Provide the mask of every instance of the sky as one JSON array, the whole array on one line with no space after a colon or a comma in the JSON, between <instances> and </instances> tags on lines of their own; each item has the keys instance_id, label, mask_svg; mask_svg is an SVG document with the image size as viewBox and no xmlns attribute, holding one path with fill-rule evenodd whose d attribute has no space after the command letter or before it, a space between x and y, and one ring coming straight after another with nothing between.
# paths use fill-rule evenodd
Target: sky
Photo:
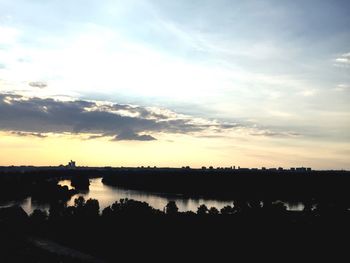
<instances>
[{"instance_id":1,"label":"sky","mask_svg":"<svg viewBox=\"0 0 350 263\"><path fill-rule=\"evenodd\" d=\"M240 1L227 0L175 1L147 0L48 0L0 0L0 165L54 165L65 164L71 159L84 166L187 166L294 167L302 166L317 169L350 169L350 2L345 0L319 0L301 1L254 0Z\"/></svg>"}]
</instances>

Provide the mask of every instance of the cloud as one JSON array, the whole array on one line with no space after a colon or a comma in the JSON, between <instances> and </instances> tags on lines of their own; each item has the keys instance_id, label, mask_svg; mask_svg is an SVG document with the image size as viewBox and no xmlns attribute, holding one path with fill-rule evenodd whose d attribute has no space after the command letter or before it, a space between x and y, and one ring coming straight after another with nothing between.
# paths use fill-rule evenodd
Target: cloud
<instances>
[{"instance_id":1,"label":"cloud","mask_svg":"<svg viewBox=\"0 0 350 263\"><path fill-rule=\"evenodd\" d=\"M40 81L36 81L34 82L29 82L28 85L32 87L41 88L39 89L45 88L47 87L47 83L45 82Z\"/></svg>"},{"instance_id":2,"label":"cloud","mask_svg":"<svg viewBox=\"0 0 350 263\"><path fill-rule=\"evenodd\" d=\"M255 131L250 133L250 135L256 136L273 137L297 137L301 135L301 134L294 132L279 132L267 130L255 130Z\"/></svg>"},{"instance_id":3,"label":"cloud","mask_svg":"<svg viewBox=\"0 0 350 263\"><path fill-rule=\"evenodd\" d=\"M124 132L116 136L111 140L115 141L130 140L145 141L151 141L156 140L153 136L149 135L139 135L132 132Z\"/></svg>"},{"instance_id":4,"label":"cloud","mask_svg":"<svg viewBox=\"0 0 350 263\"><path fill-rule=\"evenodd\" d=\"M159 133L172 134L187 134L202 138L220 138L240 134L246 136L250 135L272 137L294 137L299 135L291 132L272 131L252 125L233 122L223 122L194 117L176 113L167 109L120 104L108 102L80 100L62 100L50 98L29 97L17 94L8 94L0 93L0 131L6 131L19 136L33 136L43 138L52 133L63 134L83 135L87 139L109 138L113 141L154 141Z\"/></svg>"},{"instance_id":5,"label":"cloud","mask_svg":"<svg viewBox=\"0 0 350 263\"><path fill-rule=\"evenodd\" d=\"M4 26L0 26L0 43L3 44L10 44L14 43L19 35L19 31L17 29L10 27Z\"/></svg>"},{"instance_id":6,"label":"cloud","mask_svg":"<svg viewBox=\"0 0 350 263\"><path fill-rule=\"evenodd\" d=\"M298 93L300 95L306 97L310 97L315 95L316 94L316 90L314 89L306 89Z\"/></svg>"},{"instance_id":7,"label":"cloud","mask_svg":"<svg viewBox=\"0 0 350 263\"><path fill-rule=\"evenodd\" d=\"M339 91L340 92L348 90L350 91L350 85L344 84L340 84L336 86L337 87L333 89L336 91Z\"/></svg>"},{"instance_id":8,"label":"cloud","mask_svg":"<svg viewBox=\"0 0 350 263\"><path fill-rule=\"evenodd\" d=\"M185 134L199 132L209 130L216 130L225 129L226 126L213 121L196 120L187 116L177 115L173 112L158 110L158 112L154 112L150 109L136 106L81 100L66 101L56 100L49 98L27 97L16 94L0 94L0 130L13 132L13 134L22 135L30 135L39 137L39 134L52 133L61 133L84 134L90 135L89 139L104 137L113 137L116 141L125 140L152 141L157 139L152 134L163 132L166 133L180 133Z\"/></svg>"},{"instance_id":9,"label":"cloud","mask_svg":"<svg viewBox=\"0 0 350 263\"><path fill-rule=\"evenodd\" d=\"M336 65L341 66L350 66L350 52L348 53L342 54L341 56L335 59Z\"/></svg>"},{"instance_id":10,"label":"cloud","mask_svg":"<svg viewBox=\"0 0 350 263\"><path fill-rule=\"evenodd\" d=\"M103 134L101 135L91 135L86 139L90 140L97 139L105 137Z\"/></svg>"},{"instance_id":11,"label":"cloud","mask_svg":"<svg viewBox=\"0 0 350 263\"><path fill-rule=\"evenodd\" d=\"M41 138L46 138L47 136L43 134L39 133L25 132L16 131L12 131L11 134L19 136L29 136Z\"/></svg>"}]
</instances>

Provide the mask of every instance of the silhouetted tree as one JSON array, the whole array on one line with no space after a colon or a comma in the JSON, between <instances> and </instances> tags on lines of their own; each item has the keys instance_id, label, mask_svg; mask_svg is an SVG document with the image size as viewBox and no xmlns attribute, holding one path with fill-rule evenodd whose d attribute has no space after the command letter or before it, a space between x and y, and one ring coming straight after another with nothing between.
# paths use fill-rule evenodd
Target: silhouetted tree
<instances>
[{"instance_id":1,"label":"silhouetted tree","mask_svg":"<svg viewBox=\"0 0 350 263\"><path fill-rule=\"evenodd\" d=\"M251 200L248 202L248 206L252 209L257 210L262 208L262 204L260 200L254 199L256 200Z\"/></svg>"},{"instance_id":2,"label":"silhouetted tree","mask_svg":"<svg viewBox=\"0 0 350 263\"><path fill-rule=\"evenodd\" d=\"M69 191L68 186L62 186L57 184L57 182L44 180L40 180L40 181L33 184L31 188L32 194L31 192L32 200L43 202L47 202L68 201L75 193L76 195L76 191L72 189L70 190Z\"/></svg>"},{"instance_id":3,"label":"silhouetted tree","mask_svg":"<svg viewBox=\"0 0 350 263\"><path fill-rule=\"evenodd\" d=\"M242 200L238 199L240 200L236 200L232 203L234 203L234 207L237 212L240 213L245 212L249 210L249 207L246 201L244 200Z\"/></svg>"},{"instance_id":4,"label":"silhouetted tree","mask_svg":"<svg viewBox=\"0 0 350 263\"><path fill-rule=\"evenodd\" d=\"M228 206L223 207L220 211L221 214L226 215L230 215L235 213L235 209L233 207L226 205Z\"/></svg>"},{"instance_id":5,"label":"silhouetted tree","mask_svg":"<svg viewBox=\"0 0 350 263\"><path fill-rule=\"evenodd\" d=\"M86 202L83 196L80 196L74 200L74 208L73 213L76 215L74 216L83 217L84 215L84 210L85 202Z\"/></svg>"},{"instance_id":6,"label":"silhouetted tree","mask_svg":"<svg viewBox=\"0 0 350 263\"><path fill-rule=\"evenodd\" d=\"M74 206L77 208L83 208L85 204L85 200L83 196L80 196L74 200Z\"/></svg>"},{"instance_id":7,"label":"silhouetted tree","mask_svg":"<svg viewBox=\"0 0 350 263\"><path fill-rule=\"evenodd\" d=\"M35 209L30 216L30 219L35 223L40 223L38 224L45 222L48 218L48 214L45 210Z\"/></svg>"},{"instance_id":8,"label":"silhouetted tree","mask_svg":"<svg viewBox=\"0 0 350 263\"><path fill-rule=\"evenodd\" d=\"M169 215L173 215L177 214L178 210L178 208L175 202L176 201L169 201L165 208L165 213Z\"/></svg>"},{"instance_id":9,"label":"silhouetted tree","mask_svg":"<svg viewBox=\"0 0 350 263\"><path fill-rule=\"evenodd\" d=\"M304 202L304 205L303 212L309 213L312 212L313 206L312 202L309 200L308 200Z\"/></svg>"},{"instance_id":10,"label":"silhouetted tree","mask_svg":"<svg viewBox=\"0 0 350 263\"><path fill-rule=\"evenodd\" d=\"M203 204L199 206L197 210L197 214L200 215L206 215L208 213L208 209L206 205Z\"/></svg>"},{"instance_id":11,"label":"silhouetted tree","mask_svg":"<svg viewBox=\"0 0 350 263\"><path fill-rule=\"evenodd\" d=\"M89 217L95 217L99 216L99 204L98 200L94 199L88 199L85 204L84 207L84 215L88 216Z\"/></svg>"},{"instance_id":12,"label":"silhouetted tree","mask_svg":"<svg viewBox=\"0 0 350 263\"><path fill-rule=\"evenodd\" d=\"M111 217L113 215L113 211L111 207L112 206L109 206L105 208L102 210L102 216L105 217Z\"/></svg>"},{"instance_id":13,"label":"silhouetted tree","mask_svg":"<svg viewBox=\"0 0 350 263\"><path fill-rule=\"evenodd\" d=\"M276 202L272 204L272 207L271 207L274 212L283 213L288 210L287 209L287 208L285 204L281 202Z\"/></svg>"},{"instance_id":14,"label":"silhouetted tree","mask_svg":"<svg viewBox=\"0 0 350 263\"><path fill-rule=\"evenodd\" d=\"M212 206L209 210L209 214L212 215L218 215L219 214L219 210L217 208L213 207Z\"/></svg>"},{"instance_id":15,"label":"silhouetted tree","mask_svg":"<svg viewBox=\"0 0 350 263\"><path fill-rule=\"evenodd\" d=\"M137 201L130 199L124 198L126 199L121 199L112 204L109 208L105 208L102 213L104 217L109 216L118 216L116 215L123 216L131 216L140 215L145 216L154 214L158 211L151 207L148 203L144 202Z\"/></svg>"},{"instance_id":16,"label":"silhouetted tree","mask_svg":"<svg viewBox=\"0 0 350 263\"><path fill-rule=\"evenodd\" d=\"M66 203L61 201L57 201L59 202L55 202L51 203L49 211L49 219L52 220L54 220L63 217L65 212L66 207Z\"/></svg>"},{"instance_id":17,"label":"silhouetted tree","mask_svg":"<svg viewBox=\"0 0 350 263\"><path fill-rule=\"evenodd\" d=\"M64 216L67 217L73 217L77 215L77 208L74 206L68 206L64 211Z\"/></svg>"},{"instance_id":18,"label":"silhouetted tree","mask_svg":"<svg viewBox=\"0 0 350 263\"><path fill-rule=\"evenodd\" d=\"M88 177L80 176L78 175L71 178L71 185L77 190L89 190L89 188L90 182Z\"/></svg>"}]
</instances>

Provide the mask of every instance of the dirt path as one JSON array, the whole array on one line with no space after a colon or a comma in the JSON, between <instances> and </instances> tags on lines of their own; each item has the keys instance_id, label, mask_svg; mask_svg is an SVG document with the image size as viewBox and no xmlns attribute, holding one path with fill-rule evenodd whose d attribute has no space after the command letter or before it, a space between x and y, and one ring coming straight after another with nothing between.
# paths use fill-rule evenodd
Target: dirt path
<instances>
[{"instance_id":1,"label":"dirt path","mask_svg":"<svg viewBox=\"0 0 350 263\"><path fill-rule=\"evenodd\" d=\"M83 262L96 263L103 263L105 262L92 256L70 248L63 246L52 241L40 238L34 237L30 237L29 239L28 237L28 242L36 247L57 255L70 257L79 260Z\"/></svg>"}]
</instances>

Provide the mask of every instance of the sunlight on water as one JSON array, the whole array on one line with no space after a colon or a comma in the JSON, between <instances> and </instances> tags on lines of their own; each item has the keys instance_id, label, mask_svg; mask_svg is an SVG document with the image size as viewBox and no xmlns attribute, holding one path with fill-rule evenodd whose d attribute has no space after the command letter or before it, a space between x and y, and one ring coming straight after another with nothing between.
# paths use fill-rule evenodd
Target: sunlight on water
<instances>
[{"instance_id":1,"label":"sunlight on water","mask_svg":"<svg viewBox=\"0 0 350 263\"><path fill-rule=\"evenodd\" d=\"M227 205L233 206L233 201L226 201L209 199L181 197L180 195L171 195L134 190L130 190L104 185L102 182L102 178L94 178L90 180L90 190L84 193L82 192L73 196L67 203L68 206L73 206L76 198L82 195L86 200L90 198L98 200L100 205L100 212L106 207L121 199L126 198L146 202L151 206L162 211L169 201L175 201L180 211L193 211L195 212L200 205L205 204L208 208L215 207L220 210L222 208ZM33 200L29 197L21 201L14 201L0 204L0 208L15 205L20 205L28 214L32 213L35 209L49 210L49 204L44 204L31 201ZM301 211L305 207L300 203L297 202L293 203L284 203L287 207L288 210L295 211ZM58 185L66 186L70 189L73 189L70 180L61 180Z\"/></svg>"},{"instance_id":2,"label":"sunlight on water","mask_svg":"<svg viewBox=\"0 0 350 263\"><path fill-rule=\"evenodd\" d=\"M151 206L157 209L162 210L166 205L171 200L175 201L180 211L196 211L198 207L202 204L204 204L208 207L215 207L220 209L226 205L232 205L232 202L228 201L222 201L202 199L186 198L181 198L181 196L171 196L164 194L151 193L142 191L130 190L104 185L102 182L102 178L95 178L90 180L90 191L86 193L79 194L74 196L68 201L67 205L74 205L74 199L78 196L82 196L86 199L93 198L99 201L101 210L106 207L112 204L116 201L123 198L133 199L135 200L147 202ZM60 181L59 185L66 185L71 188L69 179L64 181Z\"/></svg>"}]
</instances>

